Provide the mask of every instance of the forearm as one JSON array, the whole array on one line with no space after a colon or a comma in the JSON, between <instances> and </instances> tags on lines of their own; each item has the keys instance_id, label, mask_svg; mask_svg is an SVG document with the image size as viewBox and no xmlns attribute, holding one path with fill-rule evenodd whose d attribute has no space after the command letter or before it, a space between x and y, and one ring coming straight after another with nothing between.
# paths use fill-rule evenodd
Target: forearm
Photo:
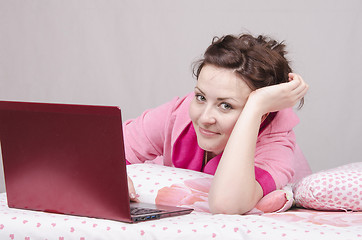
<instances>
[{"instance_id":1,"label":"forearm","mask_svg":"<svg viewBox=\"0 0 362 240\"><path fill-rule=\"evenodd\" d=\"M252 92L249 96L246 104L240 115L226 146L216 172L209 194L209 200L210 210L215 213L227 213L242 214L252 209L263 196L263 192L261 187L255 178L254 160L256 144L262 116L269 112L275 112L285 108L294 106L307 92L308 86L299 75L290 73L289 78L290 82L266 87L260 88Z\"/></svg>"},{"instance_id":2,"label":"forearm","mask_svg":"<svg viewBox=\"0 0 362 240\"><path fill-rule=\"evenodd\" d=\"M255 179L254 161L256 142L263 113L257 111L255 107L247 103L235 126L224 151L216 172L214 178L209 194L209 203L211 211L215 213L242 214L252 209L261 198L263 193L259 184Z\"/></svg>"}]
</instances>

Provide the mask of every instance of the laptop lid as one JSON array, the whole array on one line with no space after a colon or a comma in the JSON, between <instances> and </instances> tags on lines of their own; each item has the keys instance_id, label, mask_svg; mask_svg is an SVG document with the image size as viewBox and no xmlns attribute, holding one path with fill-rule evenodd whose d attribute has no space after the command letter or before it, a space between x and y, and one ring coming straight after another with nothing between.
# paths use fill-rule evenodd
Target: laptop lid
<instances>
[{"instance_id":1,"label":"laptop lid","mask_svg":"<svg viewBox=\"0 0 362 240\"><path fill-rule=\"evenodd\" d=\"M93 217L132 222L130 211L122 128L121 113L119 107L91 106L37 103L12 102L0 101L0 137L4 169L5 183L9 207Z\"/></svg>"},{"instance_id":2,"label":"laptop lid","mask_svg":"<svg viewBox=\"0 0 362 240\"><path fill-rule=\"evenodd\" d=\"M129 222L136 222L186 214L190 213L194 209L142 203L130 203L127 181L126 165L123 141L121 110L117 107L56 104L0 101L0 140L2 152L6 188L9 207L108 219Z\"/></svg>"}]
</instances>

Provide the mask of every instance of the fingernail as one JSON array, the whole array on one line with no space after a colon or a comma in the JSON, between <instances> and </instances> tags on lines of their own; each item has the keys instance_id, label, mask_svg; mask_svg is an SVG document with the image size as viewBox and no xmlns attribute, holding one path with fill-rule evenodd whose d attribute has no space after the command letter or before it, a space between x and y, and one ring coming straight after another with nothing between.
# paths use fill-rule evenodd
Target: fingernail
<instances>
[{"instance_id":1,"label":"fingernail","mask_svg":"<svg viewBox=\"0 0 362 240\"><path fill-rule=\"evenodd\" d=\"M136 198L136 197L135 193L130 193L130 198L132 199Z\"/></svg>"}]
</instances>

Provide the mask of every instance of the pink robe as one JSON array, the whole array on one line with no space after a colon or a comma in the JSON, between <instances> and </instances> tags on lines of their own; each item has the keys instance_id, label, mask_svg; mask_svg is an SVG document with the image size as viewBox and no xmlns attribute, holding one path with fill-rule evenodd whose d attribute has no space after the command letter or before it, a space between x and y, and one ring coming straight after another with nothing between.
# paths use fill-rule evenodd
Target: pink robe
<instances>
[{"instance_id":1,"label":"pink robe","mask_svg":"<svg viewBox=\"0 0 362 240\"><path fill-rule=\"evenodd\" d=\"M176 98L171 101L156 108L145 111L140 117L126 121L123 125L126 158L129 163L141 163L151 161L158 164L201 171L211 174L214 174L222 154L215 157L208 162L204 168L202 167L204 151L198 146L195 132L188 112L190 103L195 93L191 93L182 98ZM289 183L294 182L311 173L311 171L307 162L296 142L293 128L300 122L297 116L291 108L279 111L271 122L259 133L256 145L255 160L255 173L256 179L263 189L264 195L276 189L280 189Z\"/></svg>"}]
</instances>

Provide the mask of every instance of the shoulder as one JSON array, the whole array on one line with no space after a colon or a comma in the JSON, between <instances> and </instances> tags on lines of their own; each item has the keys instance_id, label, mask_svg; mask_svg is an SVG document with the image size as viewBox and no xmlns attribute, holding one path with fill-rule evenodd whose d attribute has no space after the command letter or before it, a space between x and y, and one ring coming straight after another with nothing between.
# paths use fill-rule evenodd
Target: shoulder
<instances>
[{"instance_id":1,"label":"shoulder","mask_svg":"<svg viewBox=\"0 0 362 240\"><path fill-rule=\"evenodd\" d=\"M171 136L173 142L183 130L191 121L189 114L189 107L194 95L192 92L182 97L175 97L170 101L163 104L156 108L147 110L139 117L125 122L124 126L133 125L133 128L142 126L143 129L149 133L160 134L162 129L165 136Z\"/></svg>"},{"instance_id":2,"label":"shoulder","mask_svg":"<svg viewBox=\"0 0 362 240\"><path fill-rule=\"evenodd\" d=\"M259 136L256 146L255 159L255 166L256 166L266 171L271 175L275 182L277 189L282 187L292 180L295 172L301 170L295 168L295 162L299 161L301 152L300 152L296 142L296 138L293 129L299 122L299 118L291 107L278 112L270 123Z\"/></svg>"},{"instance_id":3,"label":"shoulder","mask_svg":"<svg viewBox=\"0 0 362 240\"><path fill-rule=\"evenodd\" d=\"M194 93L190 93L182 97L178 97L174 98L173 111L174 112L182 112L187 111L188 113L189 106L194 96Z\"/></svg>"},{"instance_id":4,"label":"shoulder","mask_svg":"<svg viewBox=\"0 0 362 240\"><path fill-rule=\"evenodd\" d=\"M300 121L299 118L292 108L288 108L277 112L274 118L271 122L265 129L265 131L263 131L263 134L278 133L287 132L292 131L294 127L298 125Z\"/></svg>"},{"instance_id":5,"label":"shoulder","mask_svg":"<svg viewBox=\"0 0 362 240\"><path fill-rule=\"evenodd\" d=\"M131 123L140 122L144 123L157 124L163 120L166 122L173 121L176 115L178 119L180 117L185 117L186 121L188 117L188 111L189 105L192 99L191 93L183 97L175 97L171 100L167 102L162 104L157 107L145 110L140 116L134 119L130 119L126 121L124 125L127 125Z\"/></svg>"},{"instance_id":6,"label":"shoulder","mask_svg":"<svg viewBox=\"0 0 362 240\"><path fill-rule=\"evenodd\" d=\"M169 122L169 126L168 130L173 132L172 133L172 142L174 142L191 121L191 120L189 116L189 107L192 100L194 96L194 93L190 93L185 96L180 98L177 98L173 106L170 117Z\"/></svg>"}]
</instances>

